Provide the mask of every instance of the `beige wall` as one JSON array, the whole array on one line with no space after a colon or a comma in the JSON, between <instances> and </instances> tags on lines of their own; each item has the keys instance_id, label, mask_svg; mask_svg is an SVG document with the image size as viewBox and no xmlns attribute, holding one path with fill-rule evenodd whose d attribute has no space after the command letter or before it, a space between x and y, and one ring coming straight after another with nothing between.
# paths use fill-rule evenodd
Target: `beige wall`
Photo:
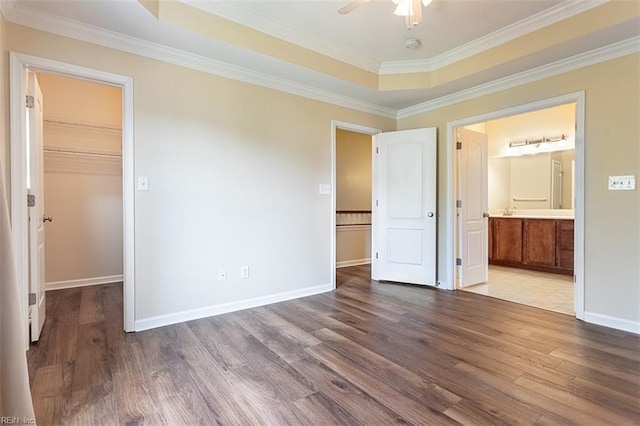
<instances>
[{"instance_id":1,"label":"beige wall","mask_svg":"<svg viewBox=\"0 0 640 426\"><path fill-rule=\"evenodd\" d=\"M329 267L330 199L317 195L318 184L330 181L330 120L335 119L393 131L397 124L390 120L206 74L7 23L8 46L11 50L131 76L135 79L135 174L150 176L150 192L136 194L136 319L146 318L330 283ZM638 174L640 155L638 142L640 106L639 93L639 55L632 55L577 70L400 120L398 128L439 127L439 235L447 236L448 216L446 170L450 153L446 148L446 122L577 91L586 91L585 272L585 310L591 313L640 322L640 269L640 212L639 191L607 191L607 175ZM447 280L446 255L453 250L442 237L438 244L439 280ZM240 264L252 266L250 280L237 280ZM216 270L222 266L228 269L228 282L215 282Z\"/></svg>"},{"instance_id":2,"label":"beige wall","mask_svg":"<svg viewBox=\"0 0 640 426\"><path fill-rule=\"evenodd\" d=\"M634 54L470 100L401 120L399 124L400 129L435 126L439 127L439 210L440 214L439 235L446 235L450 208L447 204L446 165L451 154L446 147L446 123L571 92L586 91L585 156L585 312L638 322L640 318L640 272L638 265L640 258L640 202L639 191L607 191L607 175L639 174L640 149L639 138L640 94L640 56ZM451 251L444 239L440 239L438 248L440 279L446 279L446 254Z\"/></svg>"},{"instance_id":3,"label":"beige wall","mask_svg":"<svg viewBox=\"0 0 640 426\"><path fill-rule=\"evenodd\" d=\"M365 134L337 129L336 134L336 210L371 210L372 178L372 136Z\"/></svg>"},{"instance_id":4,"label":"beige wall","mask_svg":"<svg viewBox=\"0 0 640 426\"><path fill-rule=\"evenodd\" d=\"M505 163L501 158L510 155L509 148L509 141L535 140L545 138L554 138L564 134L572 143L575 136L575 104L572 103L488 121L484 123L485 131L489 139L489 168L495 171L505 171L500 165L492 165L497 162ZM502 176L509 180L511 175L517 182L510 182L490 184L489 199L489 209L503 208L507 205L521 209L550 209L550 164L545 163L540 157L537 161L529 155L518 157L511 157L510 173ZM573 150L560 158L566 172L563 177L562 208L571 209L571 175L570 171ZM514 202L513 197L522 197L526 192L531 197L547 197L547 202ZM538 155L548 158L549 153L543 153ZM538 165L538 169L531 169L534 163ZM493 192L492 189L509 192ZM494 173L494 178L500 174ZM564 159L569 162L564 164Z\"/></svg>"},{"instance_id":5,"label":"beige wall","mask_svg":"<svg viewBox=\"0 0 640 426\"><path fill-rule=\"evenodd\" d=\"M100 283L113 280L122 275L123 267L122 248L122 164L120 159L94 157L44 152L45 214L53 217L54 221L46 224L45 264L45 278L49 288L77 284L77 280ZM103 151L121 153L121 131L109 128L120 126L122 106L121 88L48 74L38 73L38 79L44 96L44 143L46 147L53 147ZM93 127L101 126L109 129Z\"/></svg>"},{"instance_id":6,"label":"beige wall","mask_svg":"<svg viewBox=\"0 0 640 426\"><path fill-rule=\"evenodd\" d=\"M395 129L395 121L176 66L49 34L8 23L10 48L24 53L134 77L135 161L136 175L149 176L149 192L135 192L136 320L231 303L280 293L301 291L331 283L331 197L318 195L318 184L331 182L331 119L389 130ZM239 279L241 265L250 265L251 278ZM227 282L217 282L217 270L227 269Z\"/></svg>"},{"instance_id":7,"label":"beige wall","mask_svg":"<svg viewBox=\"0 0 640 426\"><path fill-rule=\"evenodd\" d=\"M358 225L348 226L338 226L336 229L336 263L337 267L343 267L363 264L367 264L371 262L371 225Z\"/></svg>"},{"instance_id":8,"label":"beige wall","mask_svg":"<svg viewBox=\"0 0 640 426\"><path fill-rule=\"evenodd\" d=\"M372 180L372 139L370 135L340 129L336 129L336 210L371 210ZM371 227L367 225L359 226L338 226L336 230L336 260L338 267L369 263L371 258Z\"/></svg>"},{"instance_id":9,"label":"beige wall","mask_svg":"<svg viewBox=\"0 0 640 426\"><path fill-rule=\"evenodd\" d=\"M509 155L508 149L510 141L536 140L536 139L557 137L563 134L570 138L575 138L575 104L567 104L551 108L547 108L527 113L520 114L486 122L484 133L489 134L489 157L500 157Z\"/></svg>"}]
</instances>

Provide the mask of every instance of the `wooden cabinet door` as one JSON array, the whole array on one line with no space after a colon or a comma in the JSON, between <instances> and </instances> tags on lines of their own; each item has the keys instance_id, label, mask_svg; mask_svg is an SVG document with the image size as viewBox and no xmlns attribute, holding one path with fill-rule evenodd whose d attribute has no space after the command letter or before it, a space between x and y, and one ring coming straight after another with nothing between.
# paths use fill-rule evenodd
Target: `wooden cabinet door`
<instances>
[{"instance_id":1,"label":"wooden cabinet door","mask_svg":"<svg viewBox=\"0 0 640 426\"><path fill-rule=\"evenodd\" d=\"M574 220L557 220L557 236L558 240L557 253L557 265L559 268L573 272L574 266Z\"/></svg>"},{"instance_id":2,"label":"wooden cabinet door","mask_svg":"<svg viewBox=\"0 0 640 426\"><path fill-rule=\"evenodd\" d=\"M557 235L556 220L542 219L524 219L524 234L523 263L531 265L536 265L554 267L556 266Z\"/></svg>"},{"instance_id":3,"label":"wooden cabinet door","mask_svg":"<svg viewBox=\"0 0 640 426\"><path fill-rule=\"evenodd\" d=\"M495 218L494 225L494 234L493 238L494 250L494 257L496 260L520 263L522 260L522 219L516 218Z\"/></svg>"}]
</instances>

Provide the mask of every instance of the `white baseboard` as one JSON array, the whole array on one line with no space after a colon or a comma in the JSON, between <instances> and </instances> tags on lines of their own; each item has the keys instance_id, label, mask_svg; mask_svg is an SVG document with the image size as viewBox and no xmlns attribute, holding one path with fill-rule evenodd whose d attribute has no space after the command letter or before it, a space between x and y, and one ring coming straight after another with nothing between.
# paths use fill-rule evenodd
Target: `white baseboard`
<instances>
[{"instance_id":1,"label":"white baseboard","mask_svg":"<svg viewBox=\"0 0 640 426\"><path fill-rule=\"evenodd\" d=\"M336 263L336 268L340 268L360 265L371 264L371 258L367 258L365 259L360 259L341 261Z\"/></svg>"},{"instance_id":2,"label":"white baseboard","mask_svg":"<svg viewBox=\"0 0 640 426\"><path fill-rule=\"evenodd\" d=\"M110 276L98 277L91 278L71 280L64 281L50 282L45 283L45 289L46 291L80 287L104 284L119 282L123 282L123 275L114 275Z\"/></svg>"},{"instance_id":3,"label":"white baseboard","mask_svg":"<svg viewBox=\"0 0 640 426\"><path fill-rule=\"evenodd\" d=\"M584 321L590 323L604 326L637 334L640 334L640 322L638 322L600 314L588 312L584 311Z\"/></svg>"},{"instance_id":4,"label":"white baseboard","mask_svg":"<svg viewBox=\"0 0 640 426\"><path fill-rule=\"evenodd\" d=\"M322 285L255 298L248 299L240 301L205 307L201 308L148 318L135 321L135 331L141 331L217 315L266 305L332 291L334 286L330 283Z\"/></svg>"}]
</instances>

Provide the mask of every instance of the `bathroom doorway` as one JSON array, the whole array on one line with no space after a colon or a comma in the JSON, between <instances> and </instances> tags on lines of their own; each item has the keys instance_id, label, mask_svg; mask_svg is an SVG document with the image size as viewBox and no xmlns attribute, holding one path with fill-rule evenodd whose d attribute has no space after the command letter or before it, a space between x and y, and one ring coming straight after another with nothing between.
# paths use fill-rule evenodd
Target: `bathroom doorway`
<instances>
[{"instance_id":1,"label":"bathroom doorway","mask_svg":"<svg viewBox=\"0 0 640 426\"><path fill-rule=\"evenodd\" d=\"M466 157L458 151L456 182L457 196L456 219L456 288L462 290L575 316L577 291L574 287L575 263L575 242L576 198L581 195L576 193L576 130L578 103L573 101L468 123L453 129L458 142L465 144L463 133L485 135L488 141L485 155L475 154ZM486 194L485 207L476 214L485 234L464 227L472 222L473 198L465 195L465 161L484 161L486 188L482 188ZM472 262L485 265L484 276L473 271ZM481 277L470 281L468 277L474 274ZM482 254L474 245L486 249ZM481 167L475 173L480 177Z\"/></svg>"}]
</instances>

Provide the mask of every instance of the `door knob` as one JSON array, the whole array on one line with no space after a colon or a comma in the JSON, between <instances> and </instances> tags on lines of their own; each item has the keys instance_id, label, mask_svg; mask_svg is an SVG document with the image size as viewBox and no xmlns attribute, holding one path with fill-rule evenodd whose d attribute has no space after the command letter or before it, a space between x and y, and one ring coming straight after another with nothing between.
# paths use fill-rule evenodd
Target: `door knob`
<instances>
[{"instance_id":1,"label":"door knob","mask_svg":"<svg viewBox=\"0 0 640 426\"><path fill-rule=\"evenodd\" d=\"M54 221L53 220L52 216L43 216L42 221L43 219L43 223L50 222Z\"/></svg>"},{"instance_id":2,"label":"door knob","mask_svg":"<svg viewBox=\"0 0 640 426\"><path fill-rule=\"evenodd\" d=\"M489 217L489 213L485 213L487 212L483 213L483 218L488 218Z\"/></svg>"},{"instance_id":3,"label":"door knob","mask_svg":"<svg viewBox=\"0 0 640 426\"><path fill-rule=\"evenodd\" d=\"M434 213L433 212L429 212L428 211L427 216L431 218L432 217L434 217Z\"/></svg>"}]
</instances>

